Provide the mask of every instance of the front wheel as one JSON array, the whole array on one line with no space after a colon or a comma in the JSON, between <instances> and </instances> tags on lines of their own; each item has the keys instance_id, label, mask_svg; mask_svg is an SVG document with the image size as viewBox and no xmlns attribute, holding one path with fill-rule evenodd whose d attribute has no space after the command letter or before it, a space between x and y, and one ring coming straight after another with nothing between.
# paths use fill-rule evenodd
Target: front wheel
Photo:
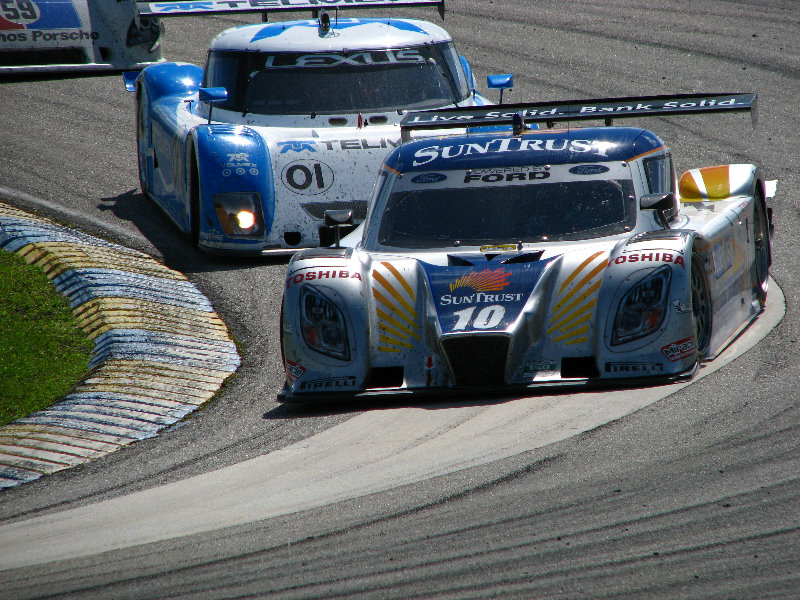
<instances>
[{"instance_id":1,"label":"front wheel","mask_svg":"<svg viewBox=\"0 0 800 600\"><path fill-rule=\"evenodd\" d=\"M136 129L137 151L137 157L139 180L140 188L145 195L149 194L146 177L147 145L147 141L146 136L147 132L144 115L144 98L142 92L137 90L136 109Z\"/></svg>"},{"instance_id":2,"label":"front wheel","mask_svg":"<svg viewBox=\"0 0 800 600\"><path fill-rule=\"evenodd\" d=\"M698 359L701 359L708 355L712 330L712 309L708 283L702 258L697 252L693 252L691 262L691 299Z\"/></svg>"},{"instance_id":3,"label":"front wheel","mask_svg":"<svg viewBox=\"0 0 800 600\"><path fill-rule=\"evenodd\" d=\"M200 238L200 223L201 215L198 158L192 150L190 163L189 184L190 220L190 231L191 243L195 248L199 248Z\"/></svg>"}]
</instances>

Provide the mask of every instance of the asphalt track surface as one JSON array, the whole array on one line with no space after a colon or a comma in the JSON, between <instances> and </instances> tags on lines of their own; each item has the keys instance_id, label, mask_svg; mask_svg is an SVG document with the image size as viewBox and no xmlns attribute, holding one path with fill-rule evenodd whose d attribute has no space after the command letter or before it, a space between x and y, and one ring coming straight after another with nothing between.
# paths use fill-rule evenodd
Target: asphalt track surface
<instances>
[{"instance_id":1,"label":"asphalt track surface","mask_svg":"<svg viewBox=\"0 0 800 600\"><path fill-rule=\"evenodd\" d=\"M211 259L196 252L137 190L132 95L125 93L119 76L0 83L0 187L21 192L13 202L156 255L188 276L210 298L240 344L243 367L211 405L156 438L145 440L100 460L0 493L0 530L29 521L53 527L54 539L40 526L42 555L52 551L58 527L66 523L105 523L107 534L95 532L98 549L138 529L119 507L135 512L140 499L159 507L147 517L165 530L183 531L178 519L189 515L196 521L192 532L133 546L0 572L0 597L395 598L417 597L712 598L797 598L800 587L800 451L798 445L800 362L797 291L799 151L800 20L793 2L543 2L452 2L445 23L481 79L490 72L515 72L517 85L511 100L547 100L692 92L758 91L761 123L754 132L743 116L696 116L646 120L672 147L679 170L728 162L755 162L781 183L774 207L773 277L786 295L786 316L755 348L686 387L662 390L664 397L643 406L630 414L574 435L556 436L543 445L428 476L405 474L380 492L345 494L322 506L303 504L315 485L333 485L324 470L334 473L356 453L368 454L391 439L414 439L417 466L440 461L460 423L475 424L474 415L493 415L480 432L499 431L527 403L563 407L567 396L545 395L534 399L472 398L421 404L389 403L307 407L281 406L273 400L282 383L276 338L285 261ZM210 37L237 18L170 20L164 50L169 58L201 63ZM268 465L298 448L316 450L318 472L311 476L302 460L270 476L287 490L259 488ZM601 401L592 394L577 394L569 402L590 407ZM364 467L353 475L355 487L376 475ZM240 518L246 503L262 519ZM621 402L622 395L610 394L603 402Z\"/></svg>"}]
</instances>

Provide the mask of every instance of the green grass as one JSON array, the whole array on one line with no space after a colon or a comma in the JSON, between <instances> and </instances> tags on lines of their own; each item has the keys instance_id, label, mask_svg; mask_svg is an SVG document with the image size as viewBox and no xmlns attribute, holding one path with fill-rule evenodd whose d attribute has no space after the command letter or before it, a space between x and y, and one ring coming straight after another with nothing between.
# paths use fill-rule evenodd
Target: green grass
<instances>
[{"instance_id":1,"label":"green grass","mask_svg":"<svg viewBox=\"0 0 800 600\"><path fill-rule=\"evenodd\" d=\"M88 372L88 363L93 344L79 329L65 297L57 292L41 268L29 265L17 255L0 250L0 424L6 423L48 406L68 392Z\"/></svg>"}]
</instances>

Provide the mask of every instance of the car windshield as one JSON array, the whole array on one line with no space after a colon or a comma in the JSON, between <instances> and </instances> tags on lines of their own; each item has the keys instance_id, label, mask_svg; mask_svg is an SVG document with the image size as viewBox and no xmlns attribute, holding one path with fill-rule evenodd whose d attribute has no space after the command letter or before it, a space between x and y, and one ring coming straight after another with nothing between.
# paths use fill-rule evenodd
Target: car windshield
<instances>
[{"instance_id":1,"label":"car windshield","mask_svg":"<svg viewBox=\"0 0 800 600\"><path fill-rule=\"evenodd\" d=\"M398 49L301 53L272 53L229 51L210 52L206 72L205 87L225 87L228 91L228 100L215 106L239 112L277 115L292 114L387 112L400 109L423 109L450 105L465 99L469 92L465 77L452 43L448 42L417 47Z\"/></svg>"},{"instance_id":2,"label":"car windshield","mask_svg":"<svg viewBox=\"0 0 800 600\"><path fill-rule=\"evenodd\" d=\"M389 197L380 220L377 240L382 247L419 248L528 242L581 240L623 233L634 228L636 215L632 181L604 179L489 187L432 189L394 192Z\"/></svg>"}]
</instances>

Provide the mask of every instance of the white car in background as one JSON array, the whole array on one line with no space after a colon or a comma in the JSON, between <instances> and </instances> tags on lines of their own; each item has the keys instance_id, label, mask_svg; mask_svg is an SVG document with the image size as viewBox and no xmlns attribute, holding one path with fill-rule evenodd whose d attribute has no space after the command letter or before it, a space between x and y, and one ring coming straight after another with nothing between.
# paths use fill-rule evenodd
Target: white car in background
<instances>
[{"instance_id":1,"label":"white car in background","mask_svg":"<svg viewBox=\"0 0 800 600\"><path fill-rule=\"evenodd\" d=\"M148 3L162 14L179 14L182 3L186 14L224 12L262 6L264 11L305 8L314 10L316 18L241 25L224 31L211 41L205 68L185 63L162 63L125 75L127 89L136 94L137 149L141 188L202 251L236 254L290 254L302 248L331 245L335 231L324 223L325 210L350 209L356 225L364 219L377 173L386 154L401 144L400 122L408 111L486 105L489 101L479 93L468 62L457 54L452 37L438 25L418 19L387 17L350 18L318 8L390 8L421 5L444 9L440 0L354 2L342 0L276 1L262 2L222 2ZM490 76L490 87L502 89L511 85L511 76Z\"/></svg>"}]
</instances>

